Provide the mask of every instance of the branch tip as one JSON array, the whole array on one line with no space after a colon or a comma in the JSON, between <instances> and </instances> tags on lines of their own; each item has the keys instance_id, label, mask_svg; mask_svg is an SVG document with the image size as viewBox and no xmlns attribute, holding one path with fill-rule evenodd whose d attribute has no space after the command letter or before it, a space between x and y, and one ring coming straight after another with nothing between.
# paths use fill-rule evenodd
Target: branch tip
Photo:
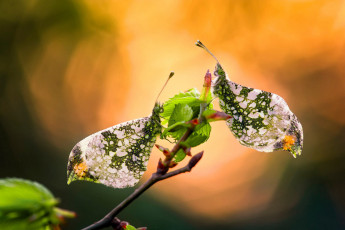
<instances>
[{"instance_id":1,"label":"branch tip","mask_svg":"<svg viewBox=\"0 0 345 230\"><path fill-rule=\"evenodd\" d=\"M169 168L167 167L166 167L161 158L160 158L158 162L157 169L157 173L161 175L163 175L167 172Z\"/></svg>"},{"instance_id":2,"label":"branch tip","mask_svg":"<svg viewBox=\"0 0 345 230\"><path fill-rule=\"evenodd\" d=\"M201 152L193 156L190 160L188 164L188 167L191 169L200 161L203 155L204 151Z\"/></svg>"}]
</instances>

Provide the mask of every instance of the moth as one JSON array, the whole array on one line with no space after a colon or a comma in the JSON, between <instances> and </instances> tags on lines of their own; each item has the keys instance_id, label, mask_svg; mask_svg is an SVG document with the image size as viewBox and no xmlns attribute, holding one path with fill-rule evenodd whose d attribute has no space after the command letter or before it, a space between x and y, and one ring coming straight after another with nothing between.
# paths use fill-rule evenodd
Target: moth
<instances>
[{"instance_id":1,"label":"moth","mask_svg":"<svg viewBox=\"0 0 345 230\"><path fill-rule=\"evenodd\" d=\"M160 119L159 114L162 110L162 106L156 103L150 116L129 121L116 125L93 134L85 138L74 146L70 154L67 169L68 184L75 180L84 180L102 184L116 188L122 188L134 186L142 176L146 169L150 154L157 137L161 132L162 127L160 124Z\"/></svg>"},{"instance_id":2,"label":"moth","mask_svg":"<svg viewBox=\"0 0 345 230\"><path fill-rule=\"evenodd\" d=\"M162 134L162 128L160 115L163 111L163 106L156 102L150 116L145 117L125 122L100 131L87 137L75 145L70 153L67 168L67 183L69 184L73 181L78 180L82 180L100 183L113 188L122 188L131 187L137 184L145 171L154 144L158 135ZM168 80L175 74L171 72ZM168 81L167 80L159 94L160 94Z\"/></svg>"},{"instance_id":3,"label":"moth","mask_svg":"<svg viewBox=\"0 0 345 230\"><path fill-rule=\"evenodd\" d=\"M284 150L288 151L296 158L297 155L301 155L303 143L303 130L301 125L294 113L292 113L284 99L276 94L240 85L230 80L215 56L199 41L195 44L204 49L214 57L217 62L214 74L216 77L213 87L213 94L218 97L220 106L223 111L233 117L227 121L227 126L242 145L264 152L271 152L277 150Z\"/></svg>"}]
</instances>

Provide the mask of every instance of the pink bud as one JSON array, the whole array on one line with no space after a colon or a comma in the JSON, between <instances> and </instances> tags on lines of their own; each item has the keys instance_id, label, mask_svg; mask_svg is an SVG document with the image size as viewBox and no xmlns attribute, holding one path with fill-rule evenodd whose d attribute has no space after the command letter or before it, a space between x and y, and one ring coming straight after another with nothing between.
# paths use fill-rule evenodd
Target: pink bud
<instances>
[{"instance_id":1,"label":"pink bud","mask_svg":"<svg viewBox=\"0 0 345 230\"><path fill-rule=\"evenodd\" d=\"M216 121L223 120L227 120L231 118L231 116L223 112L218 111L214 111L214 112L205 116L205 117L207 120Z\"/></svg>"},{"instance_id":2,"label":"pink bud","mask_svg":"<svg viewBox=\"0 0 345 230\"><path fill-rule=\"evenodd\" d=\"M202 86L209 88L211 87L212 80L212 76L210 72L209 71L208 69L204 79L204 85Z\"/></svg>"},{"instance_id":3,"label":"pink bud","mask_svg":"<svg viewBox=\"0 0 345 230\"><path fill-rule=\"evenodd\" d=\"M159 150L163 152L163 153L166 157L170 157L170 153L169 149L161 146L157 144L154 145L159 149Z\"/></svg>"},{"instance_id":4,"label":"pink bud","mask_svg":"<svg viewBox=\"0 0 345 230\"><path fill-rule=\"evenodd\" d=\"M199 124L199 120L196 118L190 121L192 123L190 124L197 125Z\"/></svg>"},{"instance_id":5,"label":"pink bud","mask_svg":"<svg viewBox=\"0 0 345 230\"><path fill-rule=\"evenodd\" d=\"M161 174L165 174L168 170L168 167L165 166L162 160L163 159L159 159L159 161L157 167L157 173Z\"/></svg>"}]
</instances>

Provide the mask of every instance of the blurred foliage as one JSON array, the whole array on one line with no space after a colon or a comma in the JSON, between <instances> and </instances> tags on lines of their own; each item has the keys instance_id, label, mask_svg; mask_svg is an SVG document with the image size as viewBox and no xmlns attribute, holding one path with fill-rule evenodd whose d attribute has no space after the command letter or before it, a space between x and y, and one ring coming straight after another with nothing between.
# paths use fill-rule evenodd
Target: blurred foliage
<instances>
[{"instance_id":1,"label":"blurred foliage","mask_svg":"<svg viewBox=\"0 0 345 230\"><path fill-rule=\"evenodd\" d=\"M18 229L35 230L40 230L59 229L59 224L64 221L64 217L70 218L75 217L75 213L55 207L58 201L52 194L52 193L43 186L37 183L26 180L14 178L0 179L0 228L4 230Z\"/></svg>"}]
</instances>

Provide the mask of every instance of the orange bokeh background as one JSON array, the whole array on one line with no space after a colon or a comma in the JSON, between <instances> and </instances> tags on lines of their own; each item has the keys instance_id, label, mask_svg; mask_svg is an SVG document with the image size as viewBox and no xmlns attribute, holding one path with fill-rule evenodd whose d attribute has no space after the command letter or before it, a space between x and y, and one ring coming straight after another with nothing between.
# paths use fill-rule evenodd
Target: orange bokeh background
<instances>
[{"instance_id":1,"label":"orange bokeh background","mask_svg":"<svg viewBox=\"0 0 345 230\"><path fill-rule=\"evenodd\" d=\"M47 149L53 149L58 158L66 161L70 150L76 142L90 134L113 125L150 114L156 97L171 70L176 73L160 97L161 102L181 91L196 87L201 90L204 75L208 69L213 70L216 62L208 54L193 44L199 39L215 54L233 81L251 87L276 93L284 98L303 125L305 140L303 154L295 160L287 152L263 153L243 147L237 142L223 122L212 123L212 133L208 142L196 148L193 153L205 150L204 158L191 172L159 183L148 192L152 198L185 217L188 221L217 223L225 229L231 224L248 229L252 226L304 226L297 217L296 225L286 225L286 221L295 221L301 204L326 200L320 210L332 209L336 215L328 218L336 228L344 225L345 189L344 145L345 106L345 5L344 1L308 0L274 1L180 1L121 1L99 0L68 1L47 4L41 0L29 2L21 1L22 6L10 3L1 3L2 21L5 26L13 25L13 36L2 42L4 52L2 70L5 79L2 83L2 124L8 147L1 150L4 160L12 163L6 166L12 170L1 170L1 176L24 176L25 170L13 171L22 155L28 151L26 147L13 147L19 134L23 114L17 110L18 100L26 107L30 121L35 143L43 142ZM145 179L154 171L161 154L154 148ZM305 199L315 191L327 197ZM317 213L306 218L307 223L320 215ZM158 140L159 144L172 147L167 141ZM11 63L20 69L19 73L13 71ZM87 187L96 186L95 191L102 186L85 183ZM54 172L64 179L65 172ZM316 229L324 229L322 225L316 225ZM2 34L9 34L7 30L2 30ZM82 182L77 189L83 189ZM9 58L9 53L16 58ZM73 183L68 190L73 190ZM89 224L84 222L79 227ZM111 193L116 196L117 191Z\"/></svg>"}]
</instances>

